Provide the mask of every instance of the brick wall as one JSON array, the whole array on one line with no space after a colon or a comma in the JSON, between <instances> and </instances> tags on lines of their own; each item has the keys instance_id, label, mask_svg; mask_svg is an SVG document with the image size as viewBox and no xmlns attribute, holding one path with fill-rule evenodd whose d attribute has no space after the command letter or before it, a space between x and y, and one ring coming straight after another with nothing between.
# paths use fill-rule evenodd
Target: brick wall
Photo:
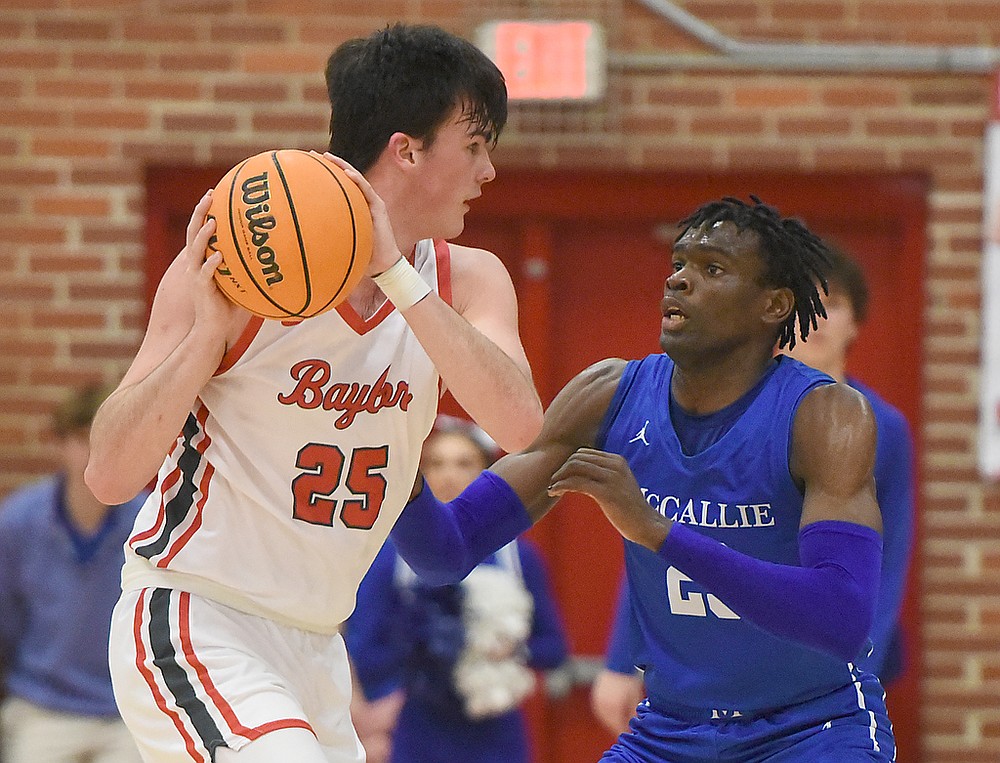
<instances>
[{"instance_id":1,"label":"brick wall","mask_svg":"<svg viewBox=\"0 0 1000 763\"><path fill-rule=\"evenodd\" d=\"M128 4L96 0L4 0L0 13L0 206L3 326L0 330L0 495L52 465L46 446L48 414L67 386L86 379L117 380L136 349L143 331L143 176L148 164L227 164L269 146L323 147L327 117L321 69L333 45L394 19L434 21L467 36L484 19L508 17L592 18L603 23L615 53L705 53L702 46L633 0L540 0L534 3L449 0L339 0L334 4L301 0L150 0ZM516 107L496 158L498 166L594 166L616 162L635 168L920 171L931 179L926 295L924 474L925 751L932 763L1000 760L1000 553L1000 490L978 478L975 467L981 240L982 134L991 109L993 77L978 74L910 73L790 73L713 68L653 71L617 62L609 70L609 97L592 107ZM1000 11L995 0L688 0L678 4L734 38L772 41L1000 46Z\"/></svg>"}]
</instances>

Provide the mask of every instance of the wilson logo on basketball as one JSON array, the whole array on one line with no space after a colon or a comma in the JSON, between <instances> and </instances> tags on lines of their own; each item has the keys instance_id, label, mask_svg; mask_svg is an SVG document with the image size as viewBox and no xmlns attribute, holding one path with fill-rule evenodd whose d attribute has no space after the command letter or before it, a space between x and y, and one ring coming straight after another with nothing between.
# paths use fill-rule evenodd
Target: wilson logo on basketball
<instances>
[{"instance_id":1,"label":"wilson logo on basketball","mask_svg":"<svg viewBox=\"0 0 1000 763\"><path fill-rule=\"evenodd\" d=\"M413 398L406 381L394 383L387 381L390 367L386 368L374 383L342 382L331 383L332 373L330 363L320 359L308 359L296 363L290 370L290 374L297 382L295 387L289 394L279 393L277 399L281 404L292 405L309 410L319 408L338 411L343 414L333 423L337 429L347 429L359 414L363 412L375 414L383 409L397 407L405 412Z\"/></svg>"},{"instance_id":2,"label":"wilson logo on basketball","mask_svg":"<svg viewBox=\"0 0 1000 763\"><path fill-rule=\"evenodd\" d=\"M276 260L274 251L268 244L270 236L269 231L276 227L276 219L270 212L269 202L271 197L268 180L268 172L245 179L241 186L243 203L247 205L244 215L248 222L248 230L251 236L251 243L256 249L256 258L262 266L262 273L266 278L266 282L270 287L280 282L283 278Z\"/></svg>"},{"instance_id":3,"label":"wilson logo on basketball","mask_svg":"<svg viewBox=\"0 0 1000 763\"><path fill-rule=\"evenodd\" d=\"M253 155L231 168L215 187L209 214L218 223L207 249L223 256L215 274L217 285L234 303L263 318L305 320L335 307L348 297L364 275L372 254L372 221L363 193L339 166L322 156L297 149L278 149Z\"/></svg>"}]
</instances>

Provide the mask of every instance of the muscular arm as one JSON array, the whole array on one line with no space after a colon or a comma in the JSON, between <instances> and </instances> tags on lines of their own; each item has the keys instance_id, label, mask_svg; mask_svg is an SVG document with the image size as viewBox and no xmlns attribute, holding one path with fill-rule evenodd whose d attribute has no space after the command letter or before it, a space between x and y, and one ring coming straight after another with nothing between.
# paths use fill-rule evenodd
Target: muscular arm
<instances>
[{"instance_id":1,"label":"muscular arm","mask_svg":"<svg viewBox=\"0 0 1000 763\"><path fill-rule=\"evenodd\" d=\"M862 395L843 384L816 388L805 397L795 416L789 466L793 478L803 486L804 500L799 534L801 566L774 564L739 553L691 529L662 517L644 502L628 466L620 456L586 449L574 454L556 475L551 492L558 495L571 490L591 495L624 537L656 552L665 561L707 588L736 613L767 631L847 660L855 659L870 631L881 560L881 520L875 496L873 474L876 428L871 408Z\"/></svg>"},{"instance_id":2,"label":"muscular arm","mask_svg":"<svg viewBox=\"0 0 1000 763\"><path fill-rule=\"evenodd\" d=\"M502 263L489 252L452 245L452 276L455 310L433 293L402 313L438 370L446 386L466 411L505 451L516 452L528 446L538 433L542 420L542 408L518 332L517 302L510 277Z\"/></svg>"},{"instance_id":3,"label":"muscular arm","mask_svg":"<svg viewBox=\"0 0 1000 763\"><path fill-rule=\"evenodd\" d=\"M221 260L219 253L205 260L204 254L209 237L214 230L214 221L204 222L211 199L207 194L197 205L187 228L187 243L166 272L157 290L146 333L135 359L119 385L100 408L91 427L90 456L85 475L87 485L98 499L110 505L123 503L134 497L153 477L179 431L198 393L216 370L225 350L227 336L240 321L244 323L249 315L228 301L214 283L213 272Z\"/></svg>"},{"instance_id":4,"label":"muscular arm","mask_svg":"<svg viewBox=\"0 0 1000 763\"><path fill-rule=\"evenodd\" d=\"M460 580L480 561L543 517L556 500L547 493L552 474L577 448L594 443L606 410L613 396L625 364L622 360L606 360L588 368L568 383L555 399L546 413L541 434L525 451L506 456L480 475L460 496L445 505L437 501L426 486L407 506L392 531L391 536L400 554L414 570L432 584L439 585Z\"/></svg>"}]
</instances>

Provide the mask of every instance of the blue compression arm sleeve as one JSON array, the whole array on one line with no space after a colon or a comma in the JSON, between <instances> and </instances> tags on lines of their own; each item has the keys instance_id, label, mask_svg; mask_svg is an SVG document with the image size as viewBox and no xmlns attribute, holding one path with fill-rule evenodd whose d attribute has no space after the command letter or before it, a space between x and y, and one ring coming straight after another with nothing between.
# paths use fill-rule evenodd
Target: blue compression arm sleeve
<instances>
[{"instance_id":1,"label":"blue compression arm sleeve","mask_svg":"<svg viewBox=\"0 0 1000 763\"><path fill-rule=\"evenodd\" d=\"M661 558L713 593L737 614L769 632L849 661L857 659L867 640L878 592L882 545L880 535L873 529L857 524L838 521L820 521L807 526L799 532L800 566L782 565L760 560L738 552L681 524L673 524L658 554Z\"/></svg>"},{"instance_id":2,"label":"blue compression arm sleeve","mask_svg":"<svg viewBox=\"0 0 1000 763\"><path fill-rule=\"evenodd\" d=\"M531 527L532 523L520 498L509 484L493 472L484 471L457 498L446 504L439 501L425 483L420 493L405 507L390 536L403 559L429 585L441 585L459 582L481 561Z\"/></svg>"}]
</instances>

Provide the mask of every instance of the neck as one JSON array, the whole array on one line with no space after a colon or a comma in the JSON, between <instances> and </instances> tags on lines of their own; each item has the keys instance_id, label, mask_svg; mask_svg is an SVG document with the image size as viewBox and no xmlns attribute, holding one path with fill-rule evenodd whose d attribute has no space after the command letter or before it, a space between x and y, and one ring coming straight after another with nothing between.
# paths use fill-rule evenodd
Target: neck
<instances>
[{"instance_id":1,"label":"neck","mask_svg":"<svg viewBox=\"0 0 1000 763\"><path fill-rule=\"evenodd\" d=\"M417 228L422 222L419 215L411 212L414 194L412 188L405 187L398 175L390 168L378 162L364 175L385 204L399 251L406 256L412 251L418 240L427 236L420 236Z\"/></svg>"},{"instance_id":2,"label":"neck","mask_svg":"<svg viewBox=\"0 0 1000 763\"><path fill-rule=\"evenodd\" d=\"M724 360L694 365L675 363L671 386L671 392L676 403L688 413L694 415L704 415L716 412L737 401L757 384L774 361L770 355L762 356L758 355L751 357L732 355Z\"/></svg>"}]
</instances>

